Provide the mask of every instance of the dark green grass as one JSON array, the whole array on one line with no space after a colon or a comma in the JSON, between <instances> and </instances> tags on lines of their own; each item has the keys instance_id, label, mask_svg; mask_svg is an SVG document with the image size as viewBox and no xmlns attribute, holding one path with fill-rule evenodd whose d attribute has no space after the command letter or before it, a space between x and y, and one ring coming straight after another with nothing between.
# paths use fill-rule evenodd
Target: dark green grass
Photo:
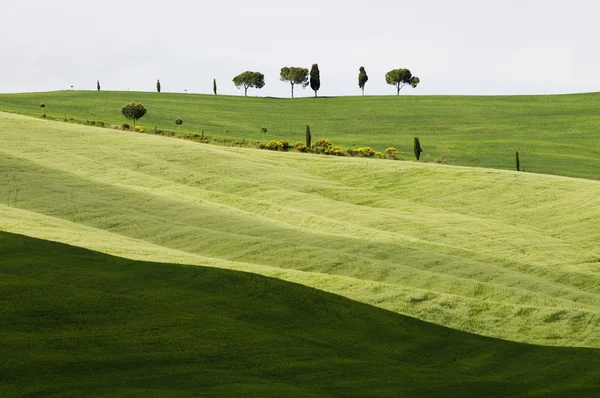
<instances>
[{"instance_id":1,"label":"dark green grass","mask_svg":"<svg viewBox=\"0 0 600 398\"><path fill-rule=\"evenodd\" d=\"M157 128L182 134L206 132L209 136L252 141L264 141L260 129L265 126L268 130L265 139L286 139L291 143L304 142L305 125L310 124L314 140L325 136L342 148L369 146L381 152L392 145L400 151L399 157L413 160L412 145L414 136L419 136L424 149L422 160L513 170L515 166L515 152L520 151L522 168L531 172L599 179L600 149L600 94L545 96L485 97L395 97L355 97L286 99L133 92L54 92L44 93L0 95L0 110L36 116L41 116L40 102L46 103L46 113L52 117L97 121L113 124L128 122L119 112L127 101L141 101L149 112L138 124L149 130ZM177 117L185 122L178 128L175 124Z\"/></svg>"},{"instance_id":2,"label":"dark green grass","mask_svg":"<svg viewBox=\"0 0 600 398\"><path fill-rule=\"evenodd\" d=\"M0 396L183 396L194 395L327 396L592 396L600 393L600 351L591 349L553 348L527 345L485 338L436 326L306 287L251 274L201 267L135 262L61 244L0 232Z\"/></svg>"}]
</instances>

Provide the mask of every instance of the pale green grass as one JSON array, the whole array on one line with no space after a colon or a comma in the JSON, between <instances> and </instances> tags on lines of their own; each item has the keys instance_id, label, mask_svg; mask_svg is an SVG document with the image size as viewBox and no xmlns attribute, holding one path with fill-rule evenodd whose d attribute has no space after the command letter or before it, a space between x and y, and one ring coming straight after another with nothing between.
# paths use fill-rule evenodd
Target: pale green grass
<instances>
[{"instance_id":1,"label":"pale green grass","mask_svg":"<svg viewBox=\"0 0 600 398\"><path fill-rule=\"evenodd\" d=\"M216 147L166 138L72 125L4 114L0 115L0 168L3 183L0 187L0 230L68 243L134 259L209 265L254 272L297 282L391 310L466 331L520 341L556 345L600 347L600 230L600 182L500 171L414 163L327 157Z\"/></svg>"}]
</instances>

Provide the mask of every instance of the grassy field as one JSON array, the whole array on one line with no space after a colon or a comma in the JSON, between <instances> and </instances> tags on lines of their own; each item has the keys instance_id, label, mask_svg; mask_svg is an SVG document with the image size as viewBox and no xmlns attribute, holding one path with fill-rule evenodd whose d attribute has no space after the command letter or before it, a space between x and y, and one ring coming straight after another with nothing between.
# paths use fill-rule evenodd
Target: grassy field
<instances>
[{"instance_id":1,"label":"grassy field","mask_svg":"<svg viewBox=\"0 0 600 398\"><path fill-rule=\"evenodd\" d=\"M600 390L600 350L533 346L485 338L433 325L306 287L253 274L213 268L138 262L51 242L0 232L0 318L9 321L0 323L0 396L195 396L199 395L322 396L404 396L421 397L476 396L496 397L521 396L591 396Z\"/></svg>"},{"instance_id":2,"label":"grassy field","mask_svg":"<svg viewBox=\"0 0 600 398\"><path fill-rule=\"evenodd\" d=\"M600 94L548 96L482 97L356 97L287 99L130 92L67 92L0 95L0 110L35 116L41 116L40 103L45 103L47 115L54 117L104 122L108 124L120 124L128 121L119 112L127 101L140 101L148 108L148 114L138 123L148 130L159 129L172 130L179 134L207 132L211 136L252 141L260 140L285 139L293 144L297 141L304 142L305 125L310 125L314 138L327 137L343 149L370 146L380 151L394 145L403 159L413 159L412 148L413 136L419 136L424 149L423 158L427 161L446 161L453 164L513 170L515 166L515 152L519 150L523 167L530 172L599 179L598 164L600 157L598 134L600 130ZM173 122L180 117L185 121L179 128ZM263 127L269 129L265 139L259 131Z\"/></svg>"},{"instance_id":3,"label":"grassy field","mask_svg":"<svg viewBox=\"0 0 600 398\"><path fill-rule=\"evenodd\" d=\"M309 286L399 313L469 332L518 341L551 345L600 347L600 229L600 182L487 169L274 152L210 146L186 141L3 114L0 118L0 168L3 182L0 186L0 230L69 244L137 260L203 265L256 273Z\"/></svg>"}]
</instances>

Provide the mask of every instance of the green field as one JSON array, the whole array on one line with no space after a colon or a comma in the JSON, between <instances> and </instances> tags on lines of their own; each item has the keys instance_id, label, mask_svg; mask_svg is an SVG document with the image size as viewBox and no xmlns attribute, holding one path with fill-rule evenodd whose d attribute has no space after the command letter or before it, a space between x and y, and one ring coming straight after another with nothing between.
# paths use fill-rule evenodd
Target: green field
<instances>
[{"instance_id":1,"label":"green field","mask_svg":"<svg viewBox=\"0 0 600 398\"><path fill-rule=\"evenodd\" d=\"M444 161L453 164L513 170L515 166L515 150L520 152L522 166L529 172L599 179L598 164L600 153L598 134L600 130L600 94L545 96L481 97L395 97L358 97L283 99L138 92L67 92L0 95L0 110L35 116L41 116L40 103L45 103L48 116L59 118L72 118L83 121L101 121L108 124L120 124L128 121L119 112L127 101L140 101L147 107L149 113L138 123L148 130L159 129L172 130L179 134L206 132L210 136L251 141L264 140L260 130L263 126L269 129L265 139L285 139L292 143L304 140L305 125L310 125L314 138L327 137L343 149L370 146L381 152L392 145L399 150L401 158L412 159L413 136L419 136L424 149L423 158L427 162ZM178 129L174 122L179 117L185 121Z\"/></svg>"},{"instance_id":2,"label":"green field","mask_svg":"<svg viewBox=\"0 0 600 398\"><path fill-rule=\"evenodd\" d=\"M0 188L0 230L69 244L137 260L212 266L256 273L306 285L381 308L469 332L523 342L565 346L600 347L600 229L600 182L488 169L275 152L212 146L174 139L2 114L0 125L0 168L4 182Z\"/></svg>"},{"instance_id":3,"label":"green field","mask_svg":"<svg viewBox=\"0 0 600 398\"><path fill-rule=\"evenodd\" d=\"M400 396L425 397L472 396L500 397L515 396L591 396L600 390L600 356L595 349L539 347L485 338L429 324L306 287L253 274L212 268L138 262L51 242L0 232L0 319L11 321L0 323L0 396L13 396L240 396Z\"/></svg>"}]
</instances>

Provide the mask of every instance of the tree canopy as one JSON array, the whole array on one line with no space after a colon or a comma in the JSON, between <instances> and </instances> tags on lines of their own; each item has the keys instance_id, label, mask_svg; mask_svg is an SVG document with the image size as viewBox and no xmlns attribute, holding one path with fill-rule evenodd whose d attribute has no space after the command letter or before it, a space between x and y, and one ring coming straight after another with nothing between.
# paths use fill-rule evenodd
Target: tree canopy
<instances>
[{"instance_id":1,"label":"tree canopy","mask_svg":"<svg viewBox=\"0 0 600 398\"><path fill-rule=\"evenodd\" d=\"M132 129L135 129L136 121L141 118L145 115L147 111L145 107L140 103L134 102L130 102L123 106L121 112L124 116L133 121Z\"/></svg>"},{"instance_id":2,"label":"tree canopy","mask_svg":"<svg viewBox=\"0 0 600 398\"><path fill-rule=\"evenodd\" d=\"M310 71L310 85L311 89L315 92L315 97L317 97L317 92L320 88L321 83L320 82L320 73L319 69L318 64L313 64Z\"/></svg>"},{"instance_id":3,"label":"tree canopy","mask_svg":"<svg viewBox=\"0 0 600 398\"><path fill-rule=\"evenodd\" d=\"M364 88L368 80L368 76L364 67L365 66L361 66L359 69L358 84L362 91L362 95L364 96Z\"/></svg>"},{"instance_id":4,"label":"tree canopy","mask_svg":"<svg viewBox=\"0 0 600 398\"><path fill-rule=\"evenodd\" d=\"M408 69L401 68L399 69L395 69L390 71L385 75L386 83L390 85L394 85L397 89L397 95L399 95L400 91L405 85L409 85L414 88L420 83L420 79L412 74Z\"/></svg>"},{"instance_id":5,"label":"tree canopy","mask_svg":"<svg viewBox=\"0 0 600 398\"><path fill-rule=\"evenodd\" d=\"M243 87L245 91L245 96L247 96L247 92L248 88L256 88L260 89L265 86L264 76L261 72L246 71L233 78L234 85L238 88Z\"/></svg>"},{"instance_id":6,"label":"tree canopy","mask_svg":"<svg viewBox=\"0 0 600 398\"><path fill-rule=\"evenodd\" d=\"M282 67L280 74L280 80L290 82L291 86L291 93L292 99L294 96L294 84L301 84L304 89L308 84L308 78L309 72L307 68L293 67Z\"/></svg>"}]
</instances>

